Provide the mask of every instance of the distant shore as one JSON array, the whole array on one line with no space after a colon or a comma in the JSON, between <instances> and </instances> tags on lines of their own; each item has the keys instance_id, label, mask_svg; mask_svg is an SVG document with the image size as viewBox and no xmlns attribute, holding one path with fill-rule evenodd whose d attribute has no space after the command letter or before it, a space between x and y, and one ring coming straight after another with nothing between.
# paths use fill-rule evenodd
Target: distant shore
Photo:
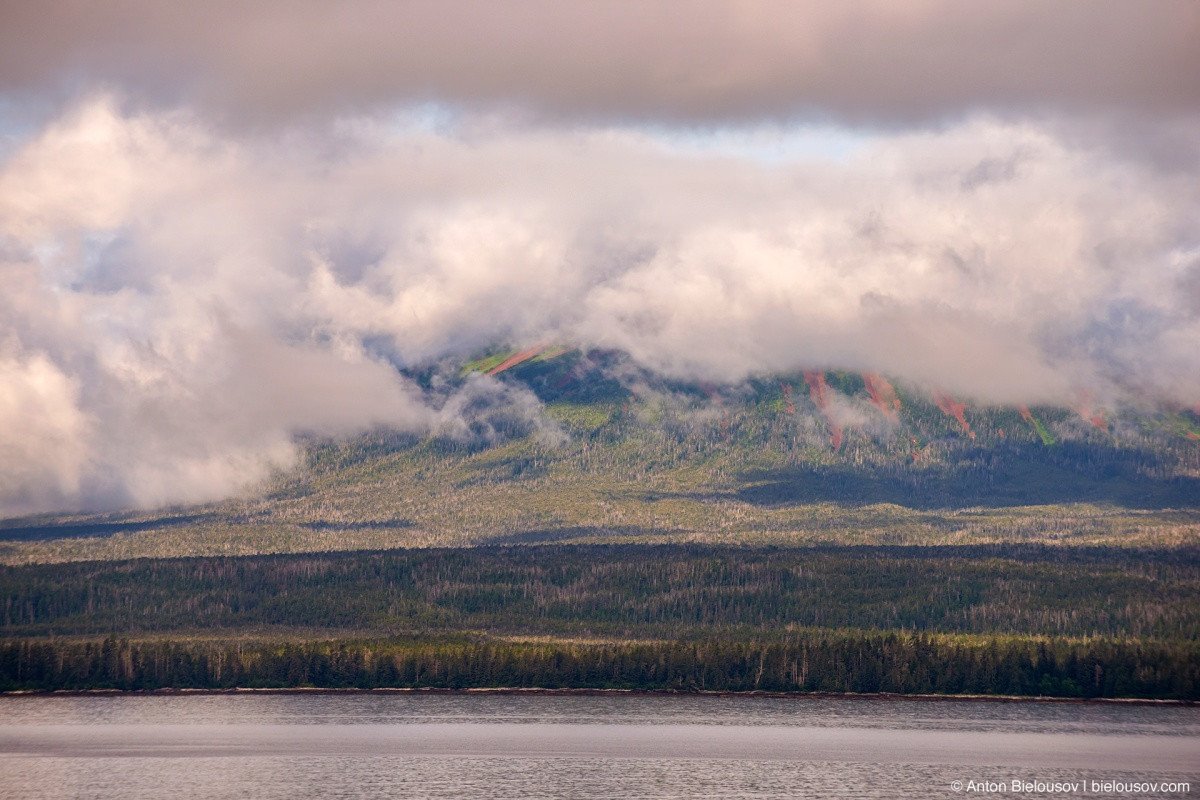
<instances>
[{"instance_id":1,"label":"distant shore","mask_svg":"<svg viewBox=\"0 0 1200 800\"><path fill-rule=\"evenodd\" d=\"M359 694L364 695L461 695L591 696L686 697L802 700L825 699L943 702L961 701L1000 703L1035 703L1085 705L1199 706L1195 700L1142 698L1082 698L1043 696L965 694L913 694L891 693L734 691L680 691L656 689L509 687L482 687L464 688L420 687L339 688L327 687L275 687L261 688L239 687L219 689L187 688L167 688L132 690L110 689L32 690L0 691L0 697L144 696L273 695Z\"/></svg>"}]
</instances>

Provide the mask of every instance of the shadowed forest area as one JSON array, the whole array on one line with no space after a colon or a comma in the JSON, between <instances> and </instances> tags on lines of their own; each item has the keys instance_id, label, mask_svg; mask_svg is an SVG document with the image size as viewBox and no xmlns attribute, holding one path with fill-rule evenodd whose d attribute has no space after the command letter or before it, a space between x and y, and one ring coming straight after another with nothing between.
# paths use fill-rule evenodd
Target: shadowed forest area
<instances>
[{"instance_id":1,"label":"shadowed forest area","mask_svg":"<svg viewBox=\"0 0 1200 800\"><path fill-rule=\"evenodd\" d=\"M553 545L232 558L206 558L5 567L0 572L6 644L0 648L0 685L7 689L271 686L422 687L521 686L739 691L862 691L1200 698L1200 553L1194 550L1148 552L1036 547L750 549L694 546L559 546Z\"/></svg>"}]
</instances>

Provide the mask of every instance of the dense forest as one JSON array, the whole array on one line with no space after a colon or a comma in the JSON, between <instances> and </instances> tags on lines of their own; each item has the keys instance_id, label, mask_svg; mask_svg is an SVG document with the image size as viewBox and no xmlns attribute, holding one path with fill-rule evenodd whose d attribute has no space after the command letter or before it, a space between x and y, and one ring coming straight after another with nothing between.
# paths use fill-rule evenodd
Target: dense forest
<instances>
[{"instance_id":1,"label":"dense forest","mask_svg":"<svg viewBox=\"0 0 1200 800\"><path fill-rule=\"evenodd\" d=\"M660 638L696 630L730 635L812 627L1080 637L1101 636L1200 641L1200 551L1071 550L1042 547L879 548L839 547L796 549L621 545L566 546L551 545L248 557L153 560L0 567L0 622L9 636L71 635L281 627L386 632L462 631Z\"/></svg>"},{"instance_id":2,"label":"dense forest","mask_svg":"<svg viewBox=\"0 0 1200 800\"><path fill-rule=\"evenodd\" d=\"M269 556L92 562L0 568L0 604L5 642L0 648L0 685L4 688L121 688L266 686L427 687L525 686L743 691L865 691L1200 698L1200 553L1192 549L1144 552L1110 548L1068 549L1039 546L754 548L626 545L547 545Z\"/></svg>"},{"instance_id":3,"label":"dense forest","mask_svg":"<svg viewBox=\"0 0 1200 800\"><path fill-rule=\"evenodd\" d=\"M586 643L497 641L484 639L416 640L396 639L269 643L105 639L101 641L19 640L0 643L0 690L278 687L361 688L397 687L462 689L476 687L607 688L678 691L869 692L1094 697L1131 697L1200 700L1200 655L1194 646L1102 640L1043 640L1012 637L958 637L920 634L797 630L762 640L730 641L712 637L671 642Z\"/></svg>"}]
</instances>

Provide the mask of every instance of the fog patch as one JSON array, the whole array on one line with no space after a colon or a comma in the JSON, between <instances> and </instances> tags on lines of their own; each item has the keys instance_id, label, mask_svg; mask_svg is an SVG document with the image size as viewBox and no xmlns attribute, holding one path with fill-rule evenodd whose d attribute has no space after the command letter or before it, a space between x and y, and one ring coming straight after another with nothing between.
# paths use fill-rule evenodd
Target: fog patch
<instances>
[{"instance_id":1,"label":"fog patch","mask_svg":"<svg viewBox=\"0 0 1200 800\"><path fill-rule=\"evenodd\" d=\"M450 394L436 414L433 433L472 448L481 448L516 439L530 437L543 446L554 447L564 443L568 437L556 420L546 415L541 401L526 387L478 373L471 373L461 386Z\"/></svg>"}]
</instances>

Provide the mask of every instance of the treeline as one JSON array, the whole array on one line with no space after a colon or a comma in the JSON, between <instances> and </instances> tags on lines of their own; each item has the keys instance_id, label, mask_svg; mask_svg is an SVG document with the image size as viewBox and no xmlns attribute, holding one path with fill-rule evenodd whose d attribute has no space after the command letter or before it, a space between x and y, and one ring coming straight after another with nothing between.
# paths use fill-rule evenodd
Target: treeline
<instances>
[{"instance_id":1,"label":"treeline","mask_svg":"<svg viewBox=\"0 0 1200 800\"><path fill-rule=\"evenodd\" d=\"M127 640L111 637L101 641L19 640L0 643L0 690L46 690L271 687L367 688L390 687L460 689L478 687L603 688L681 691L862 692L1200 699L1200 656L1195 645L1120 642L1109 640L1036 640L1007 637L974 638L895 633L797 631L770 641L697 640L654 643L579 644L564 642L390 639L272 644Z\"/></svg>"},{"instance_id":2,"label":"treeline","mask_svg":"<svg viewBox=\"0 0 1200 800\"><path fill-rule=\"evenodd\" d=\"M888 629L958 633L1200 640L1200 560L1194 550L1147 552L1008 547L750 549L729 547L624 545L608 546L536 546L71 563L0 568L0 632L8 638L53 635L136 635L158 631L290 628L354 630L373 633L477 631L628 638L677 638L682 631L754 638L797 627Z\"/></svg>"}]
</instances>

